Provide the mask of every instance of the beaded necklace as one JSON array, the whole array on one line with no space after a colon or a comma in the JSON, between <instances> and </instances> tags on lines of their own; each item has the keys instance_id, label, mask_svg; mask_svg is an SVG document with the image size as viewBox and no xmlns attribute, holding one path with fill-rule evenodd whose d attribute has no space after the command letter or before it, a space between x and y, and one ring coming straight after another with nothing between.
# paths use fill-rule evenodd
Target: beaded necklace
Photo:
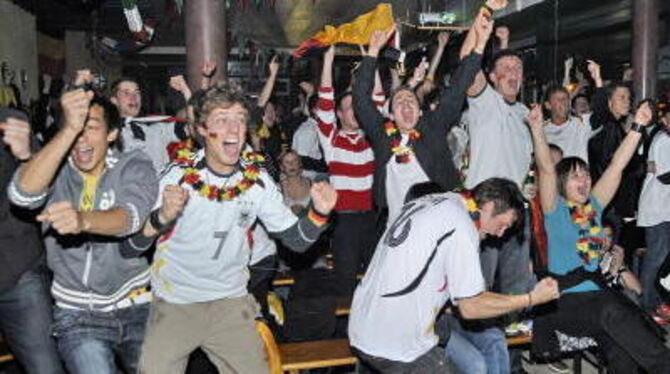
<instances>
[{"instance_id":1,"label":"beaded necklace","mask_svg":"<svg viewBox=\"0 0 670 374\"><path fill-rule=\"evenodd\" d=\"M391 140L391 151L395 156L397 163L408 163L410 160L410 156L414 154L413 144L420 138L420 132L415 129L410 130L408 134L409 138L405 146L402 143L402 135L396 125L393 122L389 121L384 124L384 129L386 134Z\"/></svg>"}]
</instances>

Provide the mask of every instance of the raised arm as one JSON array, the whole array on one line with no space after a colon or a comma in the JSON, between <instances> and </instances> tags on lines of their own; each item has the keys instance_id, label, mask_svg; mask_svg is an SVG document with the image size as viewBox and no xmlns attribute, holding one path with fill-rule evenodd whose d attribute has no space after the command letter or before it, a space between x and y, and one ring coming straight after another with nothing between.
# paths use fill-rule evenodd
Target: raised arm
<instances>
[{"instance_id":1,"label":"raised arm","mask_svg":"<svg viewBox=\"0 0 670 374\"><path fill-rule=\"evenodd\" d=\"M428 67L428 63L426 60L425 55L415 68L412 76L407 82L408 86L413 89L415 88L424 81Z\"/></svg>"},{"instance_id":2,"label":"raised arm","mask_svg":"<svg viewBox=\"0 0 670 374\"><path fill-rule=\"evenodd\" d=\"M391 83L391 91L395 90L396 89L402 85L402 79L400 78L400 74L397 67L393 65L390 69Z\"/></svg>"},{"instance_id":3,"label":"raised arm","mask_svg":"<svg viewBox=\"0 0 670 374\"><path fill-rule=\"evenodd\" d=\"M187 104L192 96L192 93L183 75L175 75L170 78L169 84L171 88L180 93L181 93Z\"/></svg>"},{"instance_id":4,"label":"raised arm","mask_svg":"<svg viewBox=\"0 0 670 374\"><path fill-rule=\"evenodd\" d=\"M335 47L331 46L324 55L322 69L320 86L318 90L318 100L316 110L317 127L319 134L319 140L321 145L324 150L324 156L329 157L327 150L331 146L329 141L334 134L336 123L334 92L332 86L332 71L335 52Z\"/></svg>"},{"instance_id":5,"label":"raised arm","mask_svg":"<svg viewBox=\"0 0 670 374\"><path fill-rule=\"evenodd\" d=\"M570 84L570 74L572 70L574 62L574 58L572 57L568 57L564 62L564 75L563 79L562 86L568 89L568 88ZM573 94L571 91L571 95Z\"/></svg>"},{"instance_id":6,"label":"raised arm","mask_svg":"<svg viewBox=\"0 0 670 374\"><path fill-rule=\"evenodd\" d=\"M393 29L387 32L378 30L372 33L368 49L358 69L352 92L355 112L359 120L359 124L366 134L374 141L384 137L382 126L385 119L379 111L372 98L374 79L378 54L393 33Z\"/></svg>"},{"instance_id":7,"label":"raised arm","mask_svg":"<svg viewBox=\"0 0 670 374\"><path fill-rule=\"evenodd\" d=\"M431 60L430 64L426 78L427 80L432 81L435 79L435 75L449 40L449 33L443 31L438 34L438 45L436 50Z\"/></svg>"},{"instance_id":8,"label":"raised arm","mask_svg":"<svg viewBox=\"0 0 670 374\"><path fill-rule=\"evenodd\" d=\"M495 29L495 34L499 41L499 50L505 50L509 48L509 40L510 32L508 27L506 26L500 26Z\"/></svg>"},{"instance_id":9,"label":"raised arm","mask_svg":"<svg viewBox=\"0 0 670 374\"><path fill-rule=\"evenodd\" d=\"M201 85L200 89L205 90L211 86L213 77L216 72L217 65L216 62L210 61L206 61L203 66L201 71L202 73Z\"/></svg>"},{"instance_id":10,"label":"raised arm","mask_svg":"<svg viewBox=\"0 0 670 374\"><path fill-rule=\"evenodd\" d=\"M493 27L493 21L486 14L485 10L481 9L477 15L463 43L460 53L461 60L463 60L474 51L482 55ZM483 72L480 68L472 82L467 90L467 96L476 96L482 92L485 88L487 83L486 78ZM486 40L481 40L481 36L483 31L487 33Z\"/></svg>"},{"instance_id":11,"label":"raised arm","mask_svg":"<svg viewBox=\"0 0 670 374\"><path fill-rule=\"evenodd\" d=\"M608 104L607 91L603 84L600 65L596 63L592 60L588 60L588 71L595 84L595 90L593 94L591 103L592 115L590 119L591 126L595 131L606 122L609 116L609 108Z\"/></svg>"},{"instance_id":12,"label":"raised arm","mask_svg":"<svg viewBox=\"0 0 670 374\"><path fill-rule=\"evenodd\" d=\"M424 101L424 97L430 93L435 87L434 81L436 72L444 52L446 46L449 40L449 33L445 32L440 32L438 35L438 47L433 55L427 72L425 78L416 91L417 96L422 103Z\"/></svg>"},{"instance_id":13,"label":"raised arm","mask_svg":"<svg viewBox=\"0 0 670 374\"><path fill-rule=\"evenodd\" d=\"M88 114L90 103L94 92L78 89L64 93L60 100L63 111L63 126L56 136L32 157L20 170L18 181L18 188L25 193L32 195L42 194L47 190L55 177L62 162L84 127Z\"/></svg>"},{"instance_id":14,"label":"raised arm","mask_svg":"<svg viewBox=\"0 0 670 374\"><path fill-rule=\"evenodd\" d=\"M323 65L321 75L321 80L320 84L321 88L332 88L332 73L333 63L335 55L335 46L331 45L325 53L324 52Z\"/></svg>"},{"instance_id":15,"label":"raised arm","mask_svg":"<svg viewBox=\"0 0 670 374\"><path fill-rule=\"evenodd\" d=\"M480 71L482 55L484 49L492 31L493 23L488 21L480 15L472 27L475 31L476 41L471 50L462 50L468 53L467 57L462 60L454 73L453 73L450 86L444 89L441 95L439 104L435 111L430 113L431 119L428 123L432 123L436 120L442 121L444 125L442 129L446 132L455 124L465 99L466 93Z\"/></svg>"},{"instance_id":16,"label":"raised arm","mask_svg":"<svg viewBox=\"0 0 670 374\"><path fill-rule=\"evenodd\" d=\"M652 116L652 112L648 101L644 101L638 108L635 114L634 123L632 127L615 152L611 162L595 185L592 193L603 207L609 204L617 191L621 181L623 171L635 152L642 136L641 132L642 127L646 126L651 122Z\"/></svg>"},{"instance_id":17,"label":"raised arm","mask_svg":"<svg viewBox=\"0 0 670 374\"><path fill-rule=\"evenodd\" d=\"M544 124L541 105L535 104L527 116L527 121L530 128L533 141L535 161L538 174L538 178L540 201L543 212L548 213L554 211L558 194L557 187L557 179L556 170L551 158L550 150L544 132Z\"/></svg>"},{"instance_id":18,"label":"raised arm","mask_svg":"<svg viewBox=\"0 0 670 374\"><path fill-rule=\"evenodd\" d=\"M279 63L277 54L272 58L268 66L269 70L269 75L262 90L260 94L257 102L257 106L262 107L266 105L270 98L272 94L276 80L279 68Z\"/></svg>"}]
</instances>

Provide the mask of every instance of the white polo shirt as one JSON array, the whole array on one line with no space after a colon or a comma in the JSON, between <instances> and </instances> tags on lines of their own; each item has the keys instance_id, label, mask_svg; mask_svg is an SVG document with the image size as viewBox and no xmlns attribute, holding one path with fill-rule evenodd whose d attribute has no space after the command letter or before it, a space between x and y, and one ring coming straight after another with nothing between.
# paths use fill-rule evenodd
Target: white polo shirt
<instances>
[{"instance_id":1,"label":"white polo shirt","mask_svg":"<svg viewBox=\"0 0 670 374\"><path fill-rule=\"evenodd\" d=\"M403 207L402 212L389 226L377 247L369 268L354 294L348 328L349 339L352 346L369 355L402 362L411 362L431 349L438 343L438 338L434 332L434 325L437 314L447 301L475 296L484 291L484 282L481 271L478 251L479 245L478 233L465 207L460 195L452 193L428 195L410 202Z\"/></svg>"},{"instance_id":2,"label":"white polo shirt","mask_svg":"<svg viewBox=\"0 0 670 374\"><path fill-rule=\"evenodd\" d=\"M532 150L532 141L530 132L525 122L525 118L529 110L521 103L509 104L494 88L487 84L483 91L475 97L468 97L469 109L467 113L468 117L470 146L470 164L465 184L466 188L471 189L484 180L494 177L508 178L521 187L530 167Z\"/></svg>"}]
</instances>

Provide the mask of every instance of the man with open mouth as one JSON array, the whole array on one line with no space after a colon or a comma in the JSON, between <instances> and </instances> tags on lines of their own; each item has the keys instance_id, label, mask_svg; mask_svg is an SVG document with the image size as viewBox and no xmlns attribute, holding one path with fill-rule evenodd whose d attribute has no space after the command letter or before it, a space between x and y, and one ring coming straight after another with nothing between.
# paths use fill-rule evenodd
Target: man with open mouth
<instances>
[{"instance_id":1,"label":"man with open mouth","mask_svg":"<svg viewBox=\"0 0 670 374\"><path fill-rule=\"evenodd\" d=\"M53 330L62 359L70 373L117 373L119 368L115 362L115 355L127 373L136 371L151 295L147 290L150 278L148 262L145 258L122 252L121 244L125 238L140 229L154 202L158 187L155 171L149 158L139 151L121 153L113 146L117 140L121 123L117 108L107 100L83 89L77 89L63 94L61 100L64 121L55 137L17 171L8 189L11 202L20 206L35 209L46 206L36 219L42 223L48 264L54 275L51 291L55 301Z\"/></svg>"},{"instance_id":2,"label":"man with open mouth","mask_svg":"<svg viewBox=\"0 0 670 374\"><path fill-rule=\"evenodd\" d=\"M447 135L450 129L458 120L467 89L472 83L481 65L482 54L492 31L492 22L485 23L481 14L472 25L472 33L475 40L463 47L464 58L454 73L449 87L444 88L439 99L439 104L435 110L426 112L421 111L419 101L413 89L408 86L399 86L390 95L390 118L385 118L379 111L372 97L374 83L379 54L394 31L376 31L371 36L368 49L363 58L353 86L353 104L360 126L370 140L375 156L375 166L373 186L375 203L382 208L388 207L388 221L390 222L398 216L407 192L412 185L429 181L437 183L445 190L451 190L457 186L458 174L454 165L447 141Z\"/></svg>"},{"instance_id":3,"label":"man with open mouth","mask_svg":"<svg viewBox=\"0 0 670 374\"><path fill-rule=\"evenodd\" d=\"M481 183L472 190L461 193L430 193L407 202L402 208L400 215L390 223L376 249L368 270L354 294L348 328L350 343L363 363L382 373L448 373L445 352L438 344L438 337L435 331L436 319L447 302L452 301L452 309L465 319L491 318L553 300L559 297L558 284L550 277L539 282L532 291L521 295L504 295L486 291L479 260L479 241L487 236L500 237L515 224L523 213L523 197L514 182L498 178L491 178Z\"/></svg>"},{"instance_id":4,"label":"man with open mouth","mask_svg":"<svg viewBox=\"0 0 670 374\"><path fill-rule=\"evenodd\" d=\"M259 219L268 231L293 250L304 251L315 241L326 226L328 215L336 204L337 194L328 183L315 183L311 188L312 204L307 215L299 219L285 206L279 189L261 165L262 159L258 154L246 151L245 143L249 118L249 104L239 86L219 84L206 90L194 105L196 129L203 139L204 147L201 151L180 150L174 162L167 167L160 180L161 196L143 230L130 239L130 246L140 252L148 248L158 236L152 270L153 304L140 365L142 373L179 373L184 371L190 353L200 346L221 372L268 373L268 366L264 357L262 342L255 329L254 319L259 307L247 291L248 269L251 254L246 243L248 230Z\"/></svg>"}]
</instances>

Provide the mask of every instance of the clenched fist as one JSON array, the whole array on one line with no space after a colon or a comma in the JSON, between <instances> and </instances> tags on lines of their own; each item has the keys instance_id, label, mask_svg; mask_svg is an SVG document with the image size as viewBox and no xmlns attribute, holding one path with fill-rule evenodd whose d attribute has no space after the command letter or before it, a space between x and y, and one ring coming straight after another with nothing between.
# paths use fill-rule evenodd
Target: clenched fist
<instances>
[{"instance_id":1,"label":"clenched fist","mask_svg":"<svg viewBox=\"0 0 670 374\"><path fill-rule=\"evenodd\" d=\"M192 95L191 91L183 75L176 75L171 77L170 76L169 84L171 88L178 92L182 94L184 98L188 101Z\"/></svg>"},{"instance_id":2,"label":"clenched fist","mask_svg":"<svg viewBox=\"0 0 670 374\"><path fill-rule=\"evenodd\" d=\"M639 106L635 114L634 122L643 126L646 126L650 124L653 117L653 114L650 106L649 101L643 101Z\"/></svg>"},{"instance_id":3,"label":"clenched fist","mask_svg":"<svg viewBox=\"0 0 670 374\"><path fill-rule=\"evenodd\" d=\"M319 182L312 185L310 193L314 208L317 212L324 215L328 215L332 210L335 206L337 201L337 193L335 189L329 183L325 182Z\"/></svg>"},{"instance_id":4,"label":"clenched fist","mask_svg":"<svg viewBox=\"0 0 670 374\"><path fill-rule=\"evenodd\" d=\"M72 131L77 134L83 130L88 115L90 103L94 95L93 91L85 91L82 89L75 90L64 93L61 97L61 105L63 110L64 122L64 128Z\"/></svg>"},{"instance_id":5,"label":"clenched fist","mask_svg":"<svg viewBox=\"0 0 670 374\"><path fill-rule=\"evenodd\" d=\"M176 185L167 185L163 191L162 196L162 204L159 210L159 218L162 224L166 224L175 221L183 210L187 202L189 194L187 190Z\"/></svg>"},{"instance_id":6,"label":"clenched fist","mask_svg":"<svg viewBox=\"0 0 670 374\"><path fill-rule=\"evenodd\" d=\"M80 212L74 208L70 202L66 201L61 201L47 206L42 213L37 216L37 220L40 222L50 223L52 228L62 235L73 234L78 234L87 229L83 220Z\"/></svg>"},{"instance_id":7,"label":"clenched fist","mask_svg":"<svg viewBox=\"0 0 670 374\"><path fill-rule=\"evenodd\" d=\"M560 294L558 286L558 282L554 279L550 277L546 277L536 284L532 291L530 292L532 303L532 305L536 305L545 303L552 300L559 298Z\"/></svg>"},{"instance_id":8,"label":"clenched fist","mask_svg":"<svg viewBox=\"0 0 670 374\"><path fill-rule=\"evenodd\" d=\"M12 154L17 160L25 160L31 157L31 146L30 148L31 131L29 123L26 121L11 117L5 122L0 122L0 130L2 130L2 141L9 147Z\"/></svg>"}]
</instances>

